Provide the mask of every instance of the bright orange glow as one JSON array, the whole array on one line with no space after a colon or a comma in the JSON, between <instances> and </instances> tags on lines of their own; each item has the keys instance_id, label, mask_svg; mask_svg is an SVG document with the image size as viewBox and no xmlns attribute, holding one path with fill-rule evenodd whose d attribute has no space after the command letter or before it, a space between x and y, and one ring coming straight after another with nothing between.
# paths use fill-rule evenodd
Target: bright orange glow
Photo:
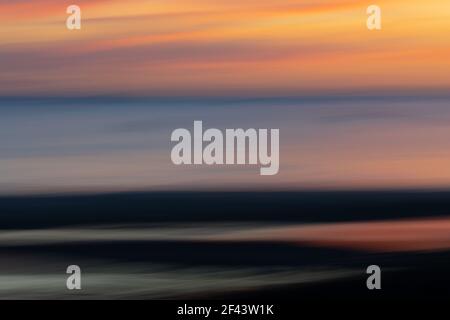
<instances>
[{"instance_id":1,"label":"bright orange glow","mask_svg":"<svg viewBox=\"0 0 450 320\"><path fill-rule=\"evenodd\" d=\"M346 248L379 252L426 251L446 250L450 249L450 218L434 218L432 219L393 221L369 222L335 223L317 224L250 230L243 232L235 232L213 238L217 240L227 240L238 241L242 240L255 241L263 241L267 240L301 244L306 245L340 248Z\"/></svg>"},{"instance_id":2,"label":"bright orange glow","mask_svg":"<svg viewBox=\"0 0 450 320\"><path fill-rule=\"evenodd\" d=\"M382 31L369 31L365 26L367 2L355 0L337 0L308 2L299 0L231 1L186 0L182 1L121 1L113 0L77 1L82 10L82 31L69 31L65 28L66 8L69 2L52 0L26 1L0 1L0 18L2 25L0 48L2 72L0 76L0 94L16 95L105 94L119 91L134 95L171 94L196 95L283 94L296 95L313 92L377 90L443 90L450 86L450 40L450 3L438 0L422 1L381 1L377 3L382 9ZM134 75L123 82L124 72ZM23 55L27 55L28 63L23 63ZM27 79L18 86L18 79Z\"/></svg>"}]
</instances>

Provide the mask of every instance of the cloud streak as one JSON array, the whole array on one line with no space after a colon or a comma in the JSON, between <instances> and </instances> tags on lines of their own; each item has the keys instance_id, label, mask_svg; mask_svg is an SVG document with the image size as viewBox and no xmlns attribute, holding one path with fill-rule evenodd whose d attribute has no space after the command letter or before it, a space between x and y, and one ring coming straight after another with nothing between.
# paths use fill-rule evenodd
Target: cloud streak
<instances>
[{"instance_id":1,"label":"cloud streak","mask_svg":"<svg viewBox=\"0 0 450 320\"><path fill-rule=\"evenodd\" d=\"M398 90L443 90L450 85L450 66L446 63L450 50L450 44L442 41L450 29L449 17L439 1L433 0L425 6L419 0L405 5L400 0L379 2L383 10L383 31L370 33L365 27L365 3L361 1L323 1L315 2L286 0L282 2L270 0L249 2L192 0L181 3L170 1L155 1L151 3L138 0L125 3L111 0L81 1L83 24L82 31L71 32L65 29L65 5L59 1L36 1L0 2L0 17L5 24L0 45L0 95L108 95L120 90L138 96L172 92L202 96L206 90L213 94L234 95L243 93L281 95L312 91L320 92L341 91L375 91L388 87ZM124 81L117 80L127 74L133 74Z\"/></svg>"}]
</instances>

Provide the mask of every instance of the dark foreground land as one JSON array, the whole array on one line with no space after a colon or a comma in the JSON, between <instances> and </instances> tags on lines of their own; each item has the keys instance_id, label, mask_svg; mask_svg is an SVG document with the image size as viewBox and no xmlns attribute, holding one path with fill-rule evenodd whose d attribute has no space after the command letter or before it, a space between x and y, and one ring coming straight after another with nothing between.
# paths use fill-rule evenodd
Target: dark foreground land
<instances>
[{"instance_id":1,"label":"dark foreground land","mask_svg":"<svg viewBox=\"0 0 450 320\"><path fill-rule=\"evenodd\" d=\"M244 221L297 222L318 222L361 221L442 216L449 216L450 202L450 191L428 192L420 191L350 192L339 192L177 192L125 193L87 195L64 195L0 197L0 229L35 228L78 224L107 223L186 222L219 221Z\"/></svg>"}]
</instances>

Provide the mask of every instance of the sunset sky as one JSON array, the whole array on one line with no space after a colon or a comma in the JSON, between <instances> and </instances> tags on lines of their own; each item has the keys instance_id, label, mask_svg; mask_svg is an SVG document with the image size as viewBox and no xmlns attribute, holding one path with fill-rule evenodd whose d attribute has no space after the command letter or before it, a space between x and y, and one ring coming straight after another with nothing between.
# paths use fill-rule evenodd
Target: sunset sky
<instances>
[{"instance_id":1,"label":"sunset sky","mask_svg":"<svg viewBox=\"0 0 450 320\"><path fill-rule=\"evenodd\" d=\"M398 92L443 93L450 86L450 2L443 0L393 0L376 2L382 8L382 31L369 31L366 27L366 8L373 3L359 0L251 0L247 1L227 0L157 0L153 1L85 0L69 1L53 0L0 0L0 94L4 96L71 96L116 95L134 96L289 95L320 94L328 92ZM68 31L65 26L67 5L79 5L82 12L82 30Z\"/></svg>"},{"instance_id":2,"label":"sunset sky","mask_svg":"<svg viewBox=\"0 0 450 320\"><path fill-rule=\"evenodd\" d=\"M368 31L366 8L373 3L359 0L246 0L184 0L180 1L108 0L0 0L0 193L111 190L237 189L380 188L449 188L450 182L450 2L445 0L381 0L376 2L382 9L382 31ZM177 128L191 128L194 120L202 120L207 128L280 128L280 173L272 177L259 177L259 167L176 167L170 161L170 133ZM82 13L82 30L69 31L66 27L66 7L73 4L80 6Z\"/></svg>"}]
</instances>

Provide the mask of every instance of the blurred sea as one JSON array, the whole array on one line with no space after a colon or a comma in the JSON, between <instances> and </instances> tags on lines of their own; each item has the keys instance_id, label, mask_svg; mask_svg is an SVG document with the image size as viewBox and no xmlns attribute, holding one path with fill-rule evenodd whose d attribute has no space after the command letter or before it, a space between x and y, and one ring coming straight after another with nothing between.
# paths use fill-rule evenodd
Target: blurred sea
<instances>
[{"instance_id":1,"label":"blurred sea","mask_svg":"<svg viewBox=\"0 0 450 320\"><path fill-rule=\"evenodd\" d=\"M92 193L96 192L208 190L249 191L400 189L448 188L450 184L450 172L448 168L450 157L450 112L448 97L331 97L303 98L188 98L184 99L68 98L0 98L0 194ZM204 128L280 129L280 172L276 175L262 178L259 174L259 165L235 166L175 166L170 159L171 149L175 144L170 141L171 132L178 128L193 129L194 120L202 120Z\"/></svg>"},{"instance_id":2,"label":"blurred sea","mask_svg":"<svg viewBox=\"0 0 450 320\"><path fill-rule=\"evenodd\" d=\"M280 299L335 298L363 299L378 296L385 298L449 298L450 258L450 170L450 118L449 97L381 97L344 97L237 99L227 98L180 99L60 98L1 98L0 108L0 298L56 299L146 299L267 297ZM263 178L256 166L174 166L170 160L170 133L177 128L190 128L195 120L202 120L206 128L280 128L280 174ZM382 295L366 289L366 268L374 263L382 268ZM75 264L82 269L82 291L66 290L66 267Z\"/></svg>"},{"instance_id":3,"label":"blurred sea","mask_svg":"<svg viewBox=\"0 0 450 320\"><path fill-rule=\"evenodd\" d=\"M398 192L389 192L179 192L125 193L86 195L22 196L0 197L0 299L158 299L199 298L206 299L239 298L306 299L360 299L369 298L375 294L366 289L366 268L374 263L382 268L382 289L384 298L448 298L450 245L449 192ZM66 267L73 264L80 265L82 272L82 291L66 290Z\"/></svg>"}]
</instances>

